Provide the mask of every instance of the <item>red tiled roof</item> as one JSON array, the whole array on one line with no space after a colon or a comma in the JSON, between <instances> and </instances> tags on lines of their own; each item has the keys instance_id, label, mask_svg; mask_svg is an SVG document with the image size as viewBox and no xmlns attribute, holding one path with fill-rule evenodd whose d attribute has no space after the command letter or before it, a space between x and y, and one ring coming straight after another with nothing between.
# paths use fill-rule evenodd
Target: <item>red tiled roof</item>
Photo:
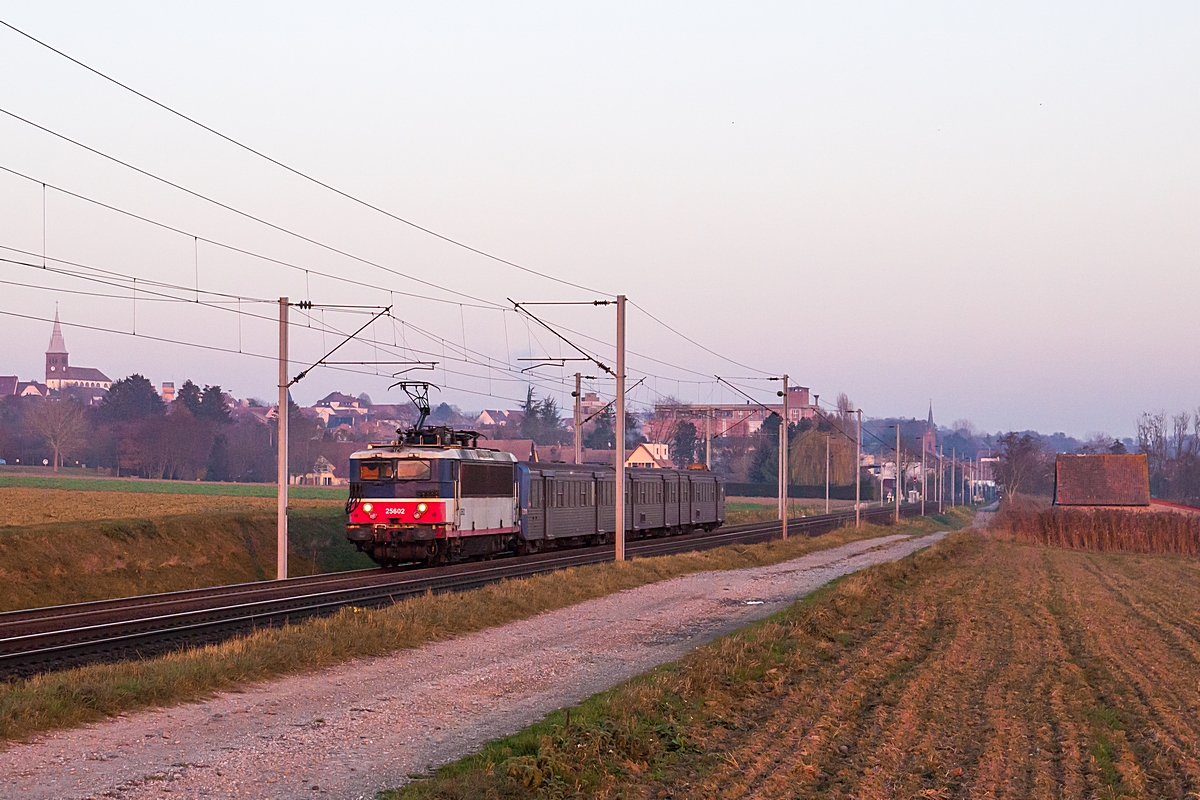
<instances>
[{"instance_id":1,"label":"red tiled roof","mask_svg":"<svg viewBox=\"0 0 1200 800\"><path fill-rule=\"evenodd\" d=\"M1146 454L1116 455L1097 454L1093 455L1058 455L1056 462L1055 504L1063 506L1148 506L1151 501L1149 488L1148 463Z\"/></svg>"}]
</instances>

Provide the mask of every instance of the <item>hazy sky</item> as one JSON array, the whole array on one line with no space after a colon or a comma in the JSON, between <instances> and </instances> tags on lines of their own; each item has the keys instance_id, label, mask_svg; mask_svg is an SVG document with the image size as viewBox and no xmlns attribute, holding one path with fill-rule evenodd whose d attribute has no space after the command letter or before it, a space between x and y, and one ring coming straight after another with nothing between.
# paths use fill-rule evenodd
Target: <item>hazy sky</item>
<instances>
[{"instance_id":1,"label":"hazy sky","mask_svg":"<svg viewBox=\"0 0 1200 800\"><path fill-rule=\"evenodd\" d=\"M869 415L923 415L931 398L940 422L967 416L984 428L1130 434L1139 411L1200 406L1200 376L1194 368L1200 271L1200 7L1193 3L679 4L313 4L3 3L0 18L247 144L405 218L524 265L610 295L620 292L683 334L759 373L712 356L630 308L630 375L647 376L634 398L736 399L711 379L783 373L828 399L845 390ZM0 114L0 165L35 180L0 172L0 248L0 257L40 264L44 235L50 266L137 276L139 301L66 292L130 295L130 284L111 274L105 284L0 261L0 310L39 319L0 315L0 373L40 378L56 301L65 321L128 331L140 337L66 328L72 362L120 377L138 370L154 381L219 383L240 396L273 397L277 371L272 360L155 342L148 335L273 356L277 348L274 306L242 300L218 307L154 300L152 281L237 296L394 306L401 323L379 322L337 357L346 360L436 359L440 398L470 409L508 406L525 392L518 357L571 354L554 337L489 304L592 299L597 296L489 261L350 203L208 134L0 27L0 107L198 192L385 268L372 266L249 222ZM538 309L588 348L612 358L613 309L567 306ZM334 388L395 399L375 366L367 375L316 370L293 390L307 404ZM293 375L337 341L316 316L293 334ZM42 181L182 230L170 233L46 188ZM537 369L539 390L562 390L562 375L596 367ZM325 325L351 332L365 317L327 310ZM776 385L738 380L765 400ZM212 241L289 263L291 267L232 251Z\"/></svg>"}]
</instances>

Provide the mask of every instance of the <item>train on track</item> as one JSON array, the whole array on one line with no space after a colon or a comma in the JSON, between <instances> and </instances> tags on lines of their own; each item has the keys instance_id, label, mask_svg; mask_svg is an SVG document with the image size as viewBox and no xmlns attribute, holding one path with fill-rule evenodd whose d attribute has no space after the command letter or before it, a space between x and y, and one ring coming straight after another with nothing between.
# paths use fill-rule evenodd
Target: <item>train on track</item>
<instances>
[{"instance_id":1,"label":"train on track","mask_svg":"<svg viewBox=\"0 0 1200 800\"><path fill-rule=\"evenodd\" d=\"M478 446L479 434L442 427L423 427L420 422L393 443L373 445L350 456L347 538L381 566L432 565L484 559L507 554L527 554L549 549L604 545L615 533L615 468L604 465L524 462L507 452ZM626 469L626 535L629 539L663 536L718 528L725 520L725 481L705 469Z\"/></svg>"}]
</instances>

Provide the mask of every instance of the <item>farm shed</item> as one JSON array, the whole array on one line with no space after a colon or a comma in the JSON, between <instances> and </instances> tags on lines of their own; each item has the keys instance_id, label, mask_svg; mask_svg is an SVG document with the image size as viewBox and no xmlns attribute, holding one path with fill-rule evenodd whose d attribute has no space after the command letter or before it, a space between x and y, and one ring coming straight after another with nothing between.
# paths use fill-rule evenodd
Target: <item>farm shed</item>
<instances>
[{"instance_id":1,"label":"farm shed","mask_svg":"<svg viewBox=\"0 0 1200 800\"><path fill-rule=\"evenodd\" d=\"M1151 503L1147 455L1143 454L1116 455L1106 454L1084 455L1059 455L1056 460L1054 502L1056 506L1083 508L1089 507L1122 508L1133 510L1149 510Z\"/></svg>"}]
</instances>

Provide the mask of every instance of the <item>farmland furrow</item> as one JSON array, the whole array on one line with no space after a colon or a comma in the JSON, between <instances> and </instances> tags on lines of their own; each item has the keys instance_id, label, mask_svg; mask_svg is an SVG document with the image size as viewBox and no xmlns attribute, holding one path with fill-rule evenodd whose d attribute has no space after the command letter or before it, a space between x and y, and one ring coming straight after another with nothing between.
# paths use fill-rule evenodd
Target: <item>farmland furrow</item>
<instances>
[{"instance_id":1,"label":"farmland furrow","mask_svg":"<svg viewBox=\"0 0 1200 800\"><path fill-rule=\"evenodd\" d=\"M1146 783L1156 796L1184 796L1190 791L1194 792L1200 779L1200 765L1196 761L1195 736L1178 712L1161 702L1159 693L1167 689L1163 684L1144 681L1146 654L1132 653L1123 644L1136 635L1125 610L1083 565L1085 559L1050 550L1047 556L1057 574L1056 585L1061 589L1062 609L1057 615L1064 634L1064 641L1074 660L1083 667L1098 696L1096 720L1106 722L1100 733L1128 743ZM1140 782L1134 769L1113 764L1115 769L1130 776L1131 782Z\"/></svg>"}]
</instances>

